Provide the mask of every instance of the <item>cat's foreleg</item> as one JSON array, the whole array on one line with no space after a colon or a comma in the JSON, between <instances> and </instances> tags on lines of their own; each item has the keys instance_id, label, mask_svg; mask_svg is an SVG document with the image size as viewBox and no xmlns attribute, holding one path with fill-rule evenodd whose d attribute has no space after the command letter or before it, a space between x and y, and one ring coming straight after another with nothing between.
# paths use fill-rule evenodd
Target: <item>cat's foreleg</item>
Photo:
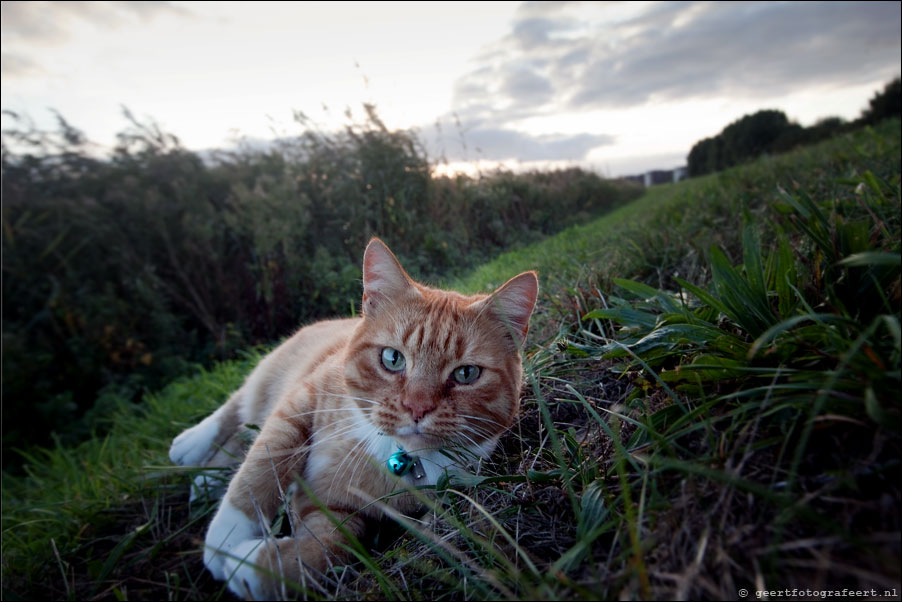
<instances>
[{"instance_id":1,"label":"cat's foreleg","mask_svg":"<svg viewBox=\"0 0 902 602\"><path fill-rule=\"evenodd\" d=\"M240 591L233 587L234 573L227 565L232 560L239 563L251 552L261 537L268 529L284 500L286 490L296 476L302 473L306 463L309 422L293 417L287 419L274 415L266 424L231 483L225 496L208 529L205 541L204 564L219 581L228 579L233 591Z\"/></svg>"},{"instance_id":2,"label":"cat's foreleg","mask_svg":"<svg viewBox=\"0 0 902 602\"><path fill-rule=\"evenodd\" d=\"M200 472L193 480L190 501L200 498L218 499L225 491L232 468L238 465L244 457L244 451L253 439L253 431L245 427L240 415L243 391L242 389L212 414L196 425L185 430L174 439L170 448L169 455L172 462L184 466L203 466L209 469Z\"/></svg>"},{"instance_id":3,"label":"cat's foreleg","mask_svg":"<svg viewBox=\"0 0 902 602\"><path fill-rule=\"evenodd\" d=\"M169 450L169 458L175 464L183 466L202 466L217 453L217 449L214 444L218 439L222 438L222 425L229 410L228 403L222 406L198 424L185 430L174 439Z\"/></svg>"}]
</instances>

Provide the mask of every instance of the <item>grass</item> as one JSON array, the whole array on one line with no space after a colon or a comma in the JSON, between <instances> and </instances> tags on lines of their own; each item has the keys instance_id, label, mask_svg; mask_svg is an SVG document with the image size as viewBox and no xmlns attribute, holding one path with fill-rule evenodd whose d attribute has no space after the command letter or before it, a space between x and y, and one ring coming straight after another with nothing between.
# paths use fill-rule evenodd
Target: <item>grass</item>
<instances>
[{"instance_id":1,"label":"grass","mask_svg":"<svg viewBox=\"0 0 902 602\"><path fill-rule=\"evenodd\" d=\"M141 407L122 403L108 416L112 426L107 437L91 439L73 449L60 446L27 457L27 478L3 477L3 598L14 599L36 591L55 599L81 599L131 591L154 591L165 585L177 598L192 597L195 576L203 581L195 538L203 528L205 509L189 508L185 497L185 472L169 464L167 453L174 429L197 422L239 385L260 356L250 353L245 360L221 364L214 370L176 381L159 393L146 396ZM122 576L132 573L137 565L149 571L132 582ZM194 568L182 574L183 562Z\"/></svg>"},{"instance_id":2,"label":"grass","mask_svg":"<svg viewBox=\"0 0 902 602\"><path fill-rule=\"evenodd\" d=\"M739 589L869 589L900 591L900 215L899 120L784 156L770 157L716 175L652 189L643 198L605 217L488 263L453 287L485 291L524 269L539 269L543 296L526 359L528 380L521 419L503 439L492 463L440 483L425 518L375 532L355 551L360 560L331 575L308 597L339 599L460 599L737 598ZM107 438L29 458L27 479L3 477L3 597L228 599L202 568L199 551L209 507L188 506L186 475L165 460L170 438L220 403L259 358L255 355L171 385L138 408L120 407Z\"/></svg>"}]
</instances>

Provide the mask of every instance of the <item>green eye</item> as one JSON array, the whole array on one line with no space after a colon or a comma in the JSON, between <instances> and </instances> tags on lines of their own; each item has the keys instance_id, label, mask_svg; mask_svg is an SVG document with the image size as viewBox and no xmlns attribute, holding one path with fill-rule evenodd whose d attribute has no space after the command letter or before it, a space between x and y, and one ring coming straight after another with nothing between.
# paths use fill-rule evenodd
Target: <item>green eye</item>
<instances>
[{"instance_id":1,"label":"green eye","mask_svg":"<svg viewBox=\"0 0 902 602\"><path fill-rule=\"evenodd\" d=\"M452 376L455 381L460 384L470 384L477 380L481 372L479 367L470 365L466 366L462 366L455 369Z\"/></svg>"},{"instance_id":2,"label":"green eye","mask_svg":"<svg viewBox=\"0 0 902 602\"><path fill-rule=\"evenodd\" d=\"M390 348L383 348L381 355L381 360L386 369L393 372L399 372L404 369L406 362L404 355L396 349Z\"/></svg>"}]
</instances>

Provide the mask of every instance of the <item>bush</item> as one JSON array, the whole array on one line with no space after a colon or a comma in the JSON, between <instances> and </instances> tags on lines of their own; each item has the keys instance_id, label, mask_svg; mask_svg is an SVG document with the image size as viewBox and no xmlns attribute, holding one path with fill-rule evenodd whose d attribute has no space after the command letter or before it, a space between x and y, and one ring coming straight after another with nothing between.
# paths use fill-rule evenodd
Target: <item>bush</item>
<instances>
[{"instance_id":1,"label":"bush","mask_svg":"<svg viewBox=\"0 0 902 602\"><path fill-rule=\"evenodd\" d=\"M414 133L387 129L370 106L366 120L333 134L309 130L260 150L244 146L206 158L183 148L176 137L131 118L110 158L96 158L88 140L60 116L57 132L38 131L23 119L3 136L3 450L48 441L55 430L64 443L87 436L98 421L83 418L105 387L134 400L145 389L156 389L191 366L233 356L237 349L286 337L302 322L352 312L358 301L361 253L370 236L382 236L414 274L427 280L453 276L505 248L524 243L607 210L638 195L640 189L611 183L581 170L516 175L502 171L479 179L436 177Z\"/></svg>"},{"instance_id":2,"label":"bush","mask_svg":"<svg viewBox=\"0 0 902 602\"><path fill-rule=\"evenodd\" d=\"M865 123L874 124L884 119L902 116L902 80L898 77L886 84L883 91L875 93L874 97L869 102L869 107L863 112L861 120Z\"/></svg>"}]
</instances>

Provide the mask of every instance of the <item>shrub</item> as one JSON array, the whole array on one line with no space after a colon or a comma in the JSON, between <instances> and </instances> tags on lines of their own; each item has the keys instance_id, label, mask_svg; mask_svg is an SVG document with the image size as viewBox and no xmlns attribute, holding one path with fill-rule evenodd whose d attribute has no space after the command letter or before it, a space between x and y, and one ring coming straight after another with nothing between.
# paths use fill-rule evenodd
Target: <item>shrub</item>
<instances>
[{"instance_id":1,"label":"shrub","mask_svg":"<svg viewBox=\"0 0 902 602\"><path fill-rule=\"evenodd\" d=\"M262 149L246 145L205 157L183 148L175 137L125 114L129 122L110 158L97 158L85 137L60 116L57 132L39 131L23 119L3 136L3 378L4 449L49 441L53 430L66 442L85 437L97 423L84 417L102 389L136 399L144 389L157 389L189 367L233 356L236 350L285 337L305 321L352 312L358 300L361 252L371 235L382 236L419 278L451 277L500 250L530 241L636 197L640 189L608 182L582 170L514 175L504 171L476 179L461 176L436 178L414 132L388 130L369 105L366 120L337 132L306 131L295 137L278 140Z\"/></svg>"}]
</instances>

